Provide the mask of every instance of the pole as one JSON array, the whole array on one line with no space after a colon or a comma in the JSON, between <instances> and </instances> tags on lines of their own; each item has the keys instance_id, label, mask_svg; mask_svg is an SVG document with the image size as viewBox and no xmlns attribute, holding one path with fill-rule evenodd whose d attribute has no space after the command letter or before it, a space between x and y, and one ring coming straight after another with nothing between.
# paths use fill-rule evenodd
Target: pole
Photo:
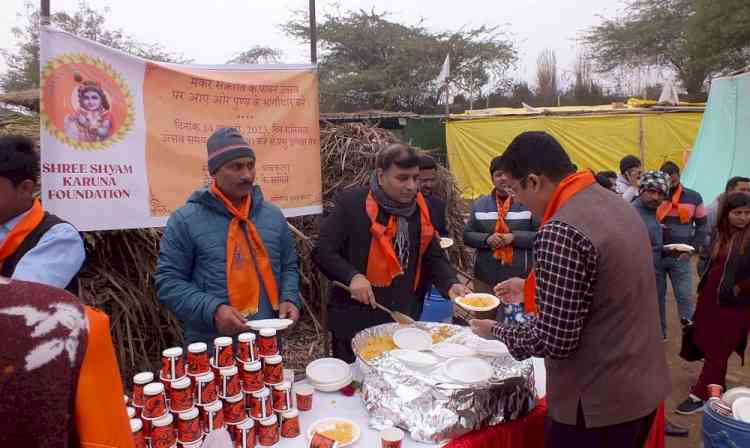
<instances>
[{"instance_id":1,"label":"pole","mask_svg":"<svg viewBox=\"0 0 750 448\"><path fill-rule=\"evenodd\" d=\"M446 79L445 88L446 99L445 106L445 111L446 115L450 115L450 106L449 102L450 100L449 87L449 83Z\"/></svg>"},{"instance_id":2,"label":"pole","mask_svg":"<svg viewBox=\"0 0 750 448\"><path fill-rule=\"evenodd\" d=\"M309 0L309 12L310 34L310 58L312 64L317 64L317 28L316 19L315 0Z\"/></svg>"},{"instance_id":3,"label":"pole","mask_svg":"<svg viewBox=\"0 0 750 448\"><path fill-rule=\"evenodd\" d=\"M50 0L41 0L41 13L40 20L42 25L49 25L50 23Z\"/></svg>"}]
</instances>

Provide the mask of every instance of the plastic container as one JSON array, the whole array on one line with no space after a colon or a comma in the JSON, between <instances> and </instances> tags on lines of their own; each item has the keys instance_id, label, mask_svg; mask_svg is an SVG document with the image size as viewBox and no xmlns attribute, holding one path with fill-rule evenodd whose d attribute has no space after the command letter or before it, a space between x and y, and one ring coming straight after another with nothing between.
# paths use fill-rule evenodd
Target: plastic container
<instances>
[{"instance_id":1,"label":"plastic container","mask_svg":"<svg viewBox=\"0 0 750 448\"><path fill-rule=\"evenodd\" d=\"M185 412L178 414L178 420L177 424L178 434L178 441L183 444L191 444L200 441L203 435L203 433L199 417L199 412L197 408L193 408Z\"/></svg>"},{"instance_id":2,"label":"plastic container","mask_svg":"<svg viewBox=\"0 0 750 448\"><path fill-rule=\"evenodd\" d=\"M705 405L703 409L702 432L703 448L723 448L750 447L750 424L742 422L733 418L720 415L708 405Z\"/></svg>"},{"instance_id":3,"label":"plastic container","mask_svg":"<svg viewBox=\"0 0 750 448\"><path fill-rule=\"evenodd\" d=\"M264 388L264 378L262 370L262 363L259 361L255 361L243 364L241 374L243 388L244 392L249 393L255 392Z\"/></svg>"},{"instance_id":4,"label":"plastic container","mask_svg":"<svg viewBox=\"0 0 750 448\"><path fill-rule=\"evenodd\" d=\"M187 369L189 374L196 376L207 373L209 370L209 357L207 343L199 342L188 345L188 364Z\"/></svg>"},{"instance_id":5,"label":"plastic container","mask_svg":"<svg viewBox=\"0 0 750 448\"><path fill-rule=\"evenodd\" d=\"M283 358L279 355L275 355L270 357L264 358L263 371L264 380L267 385L274 385L283 383Z\"/></svg>"},{"instance_id":6,"label":"plastic container","mask_svg":"<svg viewBox=\"0 0 750 448\"><path fill-rule=\"evenodd\" d=\"M433 287L425 301L420 321L450 323L452 320L452 302L442 297L435 287Z\"/></svg>"},{"instance_id":7,"label":"plastic container","mask_svg":"<svg viewBox=\"0 0 750 448\"><path fill-rule=\"evenodd\" d=\"M174 347L163 350L161 360L162 365L160 375L163 378L171 380L176 380L184 377L186 373L185 368L185 364L183 356L183 351L181 347Z\"/></svg>"},{"instance_id":8,"label":"plastic container","mask_svg":"<svg viewBox=\"0 0 750 448\"><path fill-rule=\"evenodd\" d=\"M265 328L260 330L259 337L257 341L259 354L266 357L271 356L278 354L279 350L278 340L276 330L267 328Z\"/></svg>"},{"instance_id":9,"label":"plastic container","mask_svg":"<svg viewBox=\"0 0 750 448\"><path fill-rule=\"evenodd\" d=\"M256 337L254 333L248 333L242 333L238 335L237 354L237 359L244 363L259 360L256 343Z\"/></svg>"},{"instance_id":10,"label":"plastic container","mask_svg":"<svg viewBox=\"0 0 750 448\"><path fill-rule=\"evenodd\" d=\"M237 366L233 365L233 366L222 368L220 370L220 376L219 389L218 393L221 398L234 397L242 392L242 385Z\"/></svg>"}]
</instances>

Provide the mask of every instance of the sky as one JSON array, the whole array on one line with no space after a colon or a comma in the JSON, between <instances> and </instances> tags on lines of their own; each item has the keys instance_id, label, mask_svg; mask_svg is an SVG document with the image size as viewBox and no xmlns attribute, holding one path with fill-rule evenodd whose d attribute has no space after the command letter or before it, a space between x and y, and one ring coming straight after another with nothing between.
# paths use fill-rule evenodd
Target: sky
<instances>
[{"instance_id":1,"label":"sky","mask_svg":"<svg viewBox=\"0 0 750 448\"><path fill-rule=\"evenodd\" d=\"M87 0L98 11L109 6L108 23L110 27L121 28L142 42L162 44L166 48L200 64L222 64L242 51L257 44L282 49L286 63L309 62L309 45L292 40L281 31L279 25L287 21L296 10L307 10L309 0L215 0L211 2L192 0ZM546 47L555 51L562 85L569 84L577 50L576 41L585 30L601 21L601 16L614 17L624 8L622 0L464 0L457 1L437 0L340 0L337 7L331 1L317 0L317 16L320 21L326 11L363 9L390 12L393 20L413 25L422 20L425 27L435 31L447 31L484 25L501 27L517 45L519 60L510 77L533 83L537 56ZM25 0L1 0L0 5L0 48L7 49L13 44L11 29L18 21L16 14L22 11ZM75 11L79 0L51 0L52 11ZM0 72L6 69L4 61L0 61Z\"/></svg>"}]
</instances>

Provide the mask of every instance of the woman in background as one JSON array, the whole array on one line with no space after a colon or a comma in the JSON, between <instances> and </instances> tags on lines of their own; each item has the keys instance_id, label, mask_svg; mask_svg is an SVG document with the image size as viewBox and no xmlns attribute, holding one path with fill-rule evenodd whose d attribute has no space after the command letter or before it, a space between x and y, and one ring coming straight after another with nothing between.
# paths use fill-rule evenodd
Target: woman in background
<instances>
[{"instance_id":1,"label":"woman in background","mask_svg":"<svg viewBox=\"0 0 750 448\"><path fill-rule=\"evenodd\" d=\"M712 383L724 386L728 360L733 350L744 360L744 353L750 328L750 195L743 193L732 193L727 196L720 208L717 230L711 247L709 265L698 286L699 293L694 320L695 326L694 341L705 357L703 367L698 381L692 388L688 398L676 408L678 414L690 414L700 411L704 402L708 399L707 386Z\"/></svg>"}]
</instances>

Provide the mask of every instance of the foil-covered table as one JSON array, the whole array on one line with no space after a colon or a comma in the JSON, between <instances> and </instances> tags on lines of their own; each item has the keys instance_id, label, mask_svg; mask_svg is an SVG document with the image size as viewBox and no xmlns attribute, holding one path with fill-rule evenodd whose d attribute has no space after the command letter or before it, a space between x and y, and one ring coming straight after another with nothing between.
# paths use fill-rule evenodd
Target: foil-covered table
<instances>
[{"instance_id":1,"label":"foil-covered table","mask_svg":"<svg viewBox=\"0 0 750 448\"><path fill-rule=\"evenodd\" d=\"M391 335L403 326L394 323L376 326L358 333L352 342L353 350L358 356L357 363L364 376L363 383L363 399L370 417L370 426L377 429L389 426L396 426L406 430L415 441L438 443L454 438L476 429L509 421L526 414L537 404L534 384L534 368L531 360L518 362L508 354L486 359L494 369L493 376L488 382L473 384L459 384L443 374L443 362L429 369L414 369L404 364L388 352L373 360L367 362L359 356L360 350L370 337ZM457 343L476 348L483 340L464 327L437 323L419 322L416 326L428 331L447 326L456 333L444 341Z\"/></svg>"}]
</instances>

